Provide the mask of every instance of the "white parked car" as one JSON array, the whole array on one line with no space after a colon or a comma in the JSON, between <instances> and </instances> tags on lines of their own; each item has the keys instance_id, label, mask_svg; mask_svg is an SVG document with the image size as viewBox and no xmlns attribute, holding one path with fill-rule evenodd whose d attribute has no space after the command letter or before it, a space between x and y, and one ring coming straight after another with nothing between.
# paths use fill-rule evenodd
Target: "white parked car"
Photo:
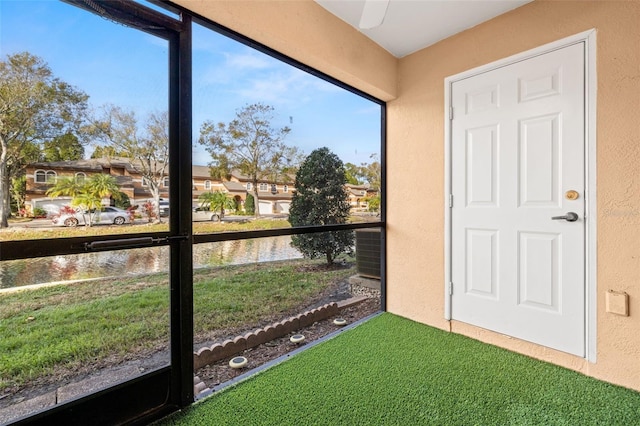
<instances>
[{"instance_id":1,"label":"white parked car","mask_svg":"<svg viewBox=\"0 0 640 426\"><path fill-rule=\"evenodd\" d=\"M219 212L212 211L205 207L192 208L192 221L220 221L221 218Z\"/></svg>"},{"instance_id":2,"label":"white parked car","mask_svg":"<svg viewBox=\"0 0 640 426\"><path fill-rule=\"evenodd\" d=\"M58 216L54 217L52 221L54 225L61 226L66 226L73 227L79 225L85 225L91 223L92 225L99 224L109 224L122 225L130 222L130 217L128 212L122 209L114 207L103 207L99 210L85 211L78 211L74 213L64 213Z\"/></svg>"}]
</instances>

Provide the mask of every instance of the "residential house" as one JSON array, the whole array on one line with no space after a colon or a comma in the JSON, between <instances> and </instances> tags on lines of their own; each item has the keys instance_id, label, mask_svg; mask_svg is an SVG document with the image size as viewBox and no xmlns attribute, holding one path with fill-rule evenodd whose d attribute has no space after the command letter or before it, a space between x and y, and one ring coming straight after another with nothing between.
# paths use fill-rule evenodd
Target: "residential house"
<instances>
[{"instance_id":1,"label":"residential house","mask_svg":"<svg viewBox=\"0 0 640 426\"><path fill-rule=\"evenodd\" d=\"M109 159L90 159L82 160L32 163L26 166L26 191L25 202L27 211L32 211L36 208L42 208L52 213L57 212L61 206L69 204L71 197L65 196L50 198L46 193L53 185L57 177L72 177L79 181L87 179L96 174L109 174L114 176L121 191L129 197L131 204L137 203L149 200L152 196L138 171L133 167L130 160L117 158ZM161 197L168 197L168 176L163 181L161 188ZM112 204L113 200L105 199L102 204Z\"/></svg>"},{"instance_id":2,"label":"residential house","mask_svg":"<svg viewBox=\"0 0 640 426\"><path fill-rule=\"evenodd\" d=\"M361 185L349 184L345 185L347 191L349 203L353 211L367 211L369 206L368 199L374 197L378 194L378 189L372 187L368 184Z\"/></svg>"},{"instance_id":3,"label":"residential house","mask_svg":"<svg viewBox=\"0 0 640 426\"><path fill-rule=\"evenodd\" d=\"M63 196L54 198L47 196L46 191L52 187L57 177L73 177L78 180L84 180L95 174L109 174L115 177L121 191L128 196L132 205L139 204L152 200L152 195L139 172L128 158L109 159L104 158L70 161L46 162L31 163L26 167L27 178L25 204L29 212L38 207L53 213L59 211L60 207L69 204L71 197ZM250 178L234 170L228 181L222 181L212 178L208 166L193 165L192 169L193 197L193 207L199 205L199 196L204 193L218 191L229 193L239 206L243 206L247 195L253 190ZM293 180L290 176L289 179L273 182L266 180L260 180L258 185L259 211L263 215L288 213L294 189ZM160 197L168 200L170 180L168 173L162 181ZM113 199L104 199L103 204L113 204Z\"/></svg>"},{"instance_id":4,"label":"residential house","mask_svg":"<svg viewBox=\"0 0 640 426\"><path fill-rule=\"evenodd\" d=\"M194 165L192 168L192 182L193 188L192 192L195 207L198 203L198 197L204 193L217 191L226 192L226 188L221 181L212 178L210 172L210 168L207 166Z\"/></svg>"},{"instance_id":5,"label":"residential house","mask_svg":"<svg viewBox=\"0 0 640 426\"><path fill-rule=\"evenodd\" d=\"M266 179L259 179L257 191L259 200L257 208L259 209L260 214L288 214L294 190L294 177L290 176L284 176L274 182ZM229 181L224 183L230 193L232 190L239 191L241 187L245 193L245 197L241 200L244 202L247 193L252 193L253 189L251 179L247 176L235 170L231 174Z\"/></svg>"}]
</instances>

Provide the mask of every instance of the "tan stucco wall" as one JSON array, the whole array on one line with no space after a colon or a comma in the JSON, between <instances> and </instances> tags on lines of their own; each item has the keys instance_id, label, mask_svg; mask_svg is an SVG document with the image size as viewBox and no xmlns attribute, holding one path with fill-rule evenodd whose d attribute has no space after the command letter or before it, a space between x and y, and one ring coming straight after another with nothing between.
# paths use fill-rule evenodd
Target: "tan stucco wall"
<instances>
[{"instance_id":1,"label":"tan stucco wall","mask_svg":"<svg viewBox=\"0 0 640 426\"><path fill-rule=\"evenodd\" d=\"M387 186L388 190L387 283L388 310L424 323L457 332L578 370L601 379L640 390L640 200L640 29L640 2L533 2L402 59L398 60L310 0L292 1L238 1L174 0L189 9L388 102ZM597 362L593 364L579 358L459 323L444 321L444 79L448 76L593 28L597 29L597 50L598 93L597 102L598 271L597 280ZM604 294L609 288L630 294L630 317L621 317L604 312Z\"/></svg>"},{"instance_id":2,"label":"tan stucco wall","mask_svg":"<svg viewBox=\"0 0 640 426\"><path fill-rule=\"evenodd\" d=\"M397 60L385 50L327 11L312 0L271 0L267 1L241 0L175 0L174 2L225 27L242 34L271 48L384 101L395 98L397 81L396 74Z\"/></svg>"},{"instance_id":3,"label":"tan stucco wall","mask_svg":"<svg viewBox=\"0 0 640 426\"><path fill-rule=\"evenodd\" d=\"M388 264L387 268L388 310L421 322L448 329L575 369L602 379L640 390L640 26L640 2L534 2L400 60L398 98L388 104ZM594 28L597 30L597 210L598 271L597 276L597 361L594 365L582 359L502 336L463 324L444 322L444 79L448 76ZM604 295L609 288L630 294L630 317L623 317L605 312Z\"/></svg>"}]
</instances>

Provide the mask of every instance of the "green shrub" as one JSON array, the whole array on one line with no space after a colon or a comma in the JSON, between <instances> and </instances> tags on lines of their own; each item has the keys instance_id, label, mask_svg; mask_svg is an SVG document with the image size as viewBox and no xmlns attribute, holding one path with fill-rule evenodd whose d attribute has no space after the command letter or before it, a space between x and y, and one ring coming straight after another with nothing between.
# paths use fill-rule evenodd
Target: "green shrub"
<instances>
[{"instance_id":1,"label":"green shrub","mask_svg":"<svg viewBox=\"0 0 640 426\"><path fill-rule=\"evenodd\" d=\"M380 208L380 197L381 196L377 195L376 196L369 198L366 199L366 200L368 204L368 211L371 212L378 212Z\"/></svg>"},{"instance_id":2,"label":"green shrub","mask_svg":"<svg viewBox=\"0 0 640 426\"><path fill-rule=\"evenodd\" d=\"M46 218L48 214L48 212L44 209L40 207L35 207L33 210L33 216L36 218Z\"/></svg>"},{"instance_id":3,"label":"green shrub","mask_svg":"<svg viewBox=\"0 0 640 426\"><path fill-rule=\"evenodd\" d=\"M247 194L244 207L245 207L245 210L248 215L254 215L255 213L255 202L254 198L251 194Z\"/></svg>"},{"instance_id":4,"label":"green shrub","mask_svg":"<svg viewBox=\"0 0 640 426\"><path fill-rule=\"evenodd\" d=\"M347 223L350 212L350 207L347 194L343 186L347 180L344 166L341 160L327 148L321 148L313 151L304 161L297 172L295 183L296 191L293 196L288 219L292 226L298 226ZM336 257L342 253L351 254L354 241L354 235L352 231L336 231L329 232L293 235L291 244L299 250L307 258L325 257L328 264L332 264Z\"/></svg>"},{"instance_id":5,"label":"green shrub","mask_svg":"<svg viewBox=\"0 0 640 426\"><path fill-rule=\"evenodd\" d=\"M129 197L126 193L120 192L117 197L114 197L115 203L115 207L117 207L125 210L132 206Z\"/></svg>"}]
</instances>

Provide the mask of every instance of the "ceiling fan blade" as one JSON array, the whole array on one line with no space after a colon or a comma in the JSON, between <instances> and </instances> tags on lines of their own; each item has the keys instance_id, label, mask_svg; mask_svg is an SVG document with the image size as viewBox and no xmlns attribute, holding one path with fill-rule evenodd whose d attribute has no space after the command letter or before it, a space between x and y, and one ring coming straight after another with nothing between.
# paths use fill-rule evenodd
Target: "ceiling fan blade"
<instances>
[{"instance_id":1,"label":"ceiling fan blade","mask_svg":"<svg viewBox=\"0 0 640 426\"><path fill-rule=\"evenodd\" d=\"M366 0L364 6L359 25L359 29L370 29L378 26L382 24L384 20L390 0Z\"/></svg>"}]
</instances>

